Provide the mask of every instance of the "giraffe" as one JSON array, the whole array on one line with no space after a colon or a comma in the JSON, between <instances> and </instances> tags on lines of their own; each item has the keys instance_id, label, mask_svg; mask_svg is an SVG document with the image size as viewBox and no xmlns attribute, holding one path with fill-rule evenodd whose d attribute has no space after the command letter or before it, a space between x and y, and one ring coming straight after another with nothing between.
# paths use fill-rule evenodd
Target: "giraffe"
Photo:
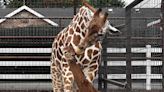
<instances>
[{"instance_id":1,"label":"giraffe","mask_svg":"<svg viewBox=\"0 0 164 92\"><path fill-rule=\"evenodd\" d=\"M110 25L108 20L106 20L107 16L107 13L102 13L101 9L96 10L88 4L85 4L85 6L82 6L79 10L79 11L74 17L70 24L59 33L54 40L53 45L52 43L51 63L51 71L53 90L55 92L72 92L76 91L73 88L75 85L73 73L70 71L70 67L68 61L67 63L67 59L63 58L63 54L62 51L65 46L71 46L75 52L75 56L76 63L80 65L85 76L87 80L91 83L92 83L95 78L100 63L102 46L101 47L101 42L96 39L99 34L105 34L107 29L108 30L110 29L111 32L117 32L118 30Z\"/></svg>"}]
</instances>

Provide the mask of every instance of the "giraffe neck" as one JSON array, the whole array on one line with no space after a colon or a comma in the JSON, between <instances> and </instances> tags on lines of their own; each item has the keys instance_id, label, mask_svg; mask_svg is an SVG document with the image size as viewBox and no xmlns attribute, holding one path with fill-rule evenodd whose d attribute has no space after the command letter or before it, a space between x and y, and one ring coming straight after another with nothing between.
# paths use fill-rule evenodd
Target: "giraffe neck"
<instances>
[{"instance_id":1,"label":"giraffe neck","mask_svg":"<svg viewBox=\"0 0 164 92\"><path fill-rule=\"evenodd\" d=\"M76 53L82 53L78 46L79 44L79 43L83 42L84 39L86 34L88 31L88 26L90 21L91 21L93 14L93 12L86 7L85 6L81 7L79 11L74 17L72 21L69 26L70 29L72 29L68 31L73 31L71 35L73 38L71 42L71 44L74 49Z\"/></svg>"}]
</instances>

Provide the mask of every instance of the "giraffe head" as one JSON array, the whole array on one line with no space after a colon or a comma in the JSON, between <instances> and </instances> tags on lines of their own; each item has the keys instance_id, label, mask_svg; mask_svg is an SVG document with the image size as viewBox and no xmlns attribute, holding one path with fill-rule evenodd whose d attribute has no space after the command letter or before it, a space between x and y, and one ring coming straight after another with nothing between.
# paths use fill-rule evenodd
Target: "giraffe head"
<instances>
[{"instance_id":1,"label":"giraffe head","mask_svg":"<svg viewBox=\"0 0 164 92\"><path fill-rule=\"evenodd\" d=\"M98 9L94 14L92 19L89 24L87 33L86 34L84 38L84 40L82 40L78 47L80 47L78 48L82 51L86 50L84 49L96 43L97 42L99 37L98 38L99 33L100 33L104 32L102 30L104 29L102 29L104 26L107 20L108 15L109 14L105 12L104 14L102 11L102 9Z\"/></svg>"}]
</instances>

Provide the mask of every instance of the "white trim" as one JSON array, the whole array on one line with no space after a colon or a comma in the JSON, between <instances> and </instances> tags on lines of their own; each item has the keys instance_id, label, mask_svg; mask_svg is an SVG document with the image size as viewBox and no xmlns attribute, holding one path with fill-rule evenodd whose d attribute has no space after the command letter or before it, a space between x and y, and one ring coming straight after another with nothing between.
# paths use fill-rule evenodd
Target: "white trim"
<instances>
[{"instance_id":1,"label":"white trim","mask_svg":"<svg viewBox=\"0 0 164 92\"><path fill-rule=\"evenodd\" d=\"M51 62L49 61L0 61L0 66L50 66Z\"/></svg>"},{"instance_id":2,"label":"white trim","mask_svg":"<svg viewBox=\"0 0 164 92\"><path fill-rule=\"evenodd\" d=\"M31 13L40 18L44 18L44 16L42 15L30 8L25 5L21 7L12 12L5 16L7 18L9 18L22 11L22 10L26 10ZM54 22L49 19L43 19L43 20L53 26L56 26L57 28L58 24ZM0 23L4 22L6 19L0 19Z\"/></svg>"},{"instance_id":3,"label":"white trim","mask_svg":"<svg viewBox=\"0 0 164 92\"><path fill-rule=\"evenodd\" d=\"M159 18L158 20L151 22L147 24L147 27L150 27L156 24L160 23L161 20Z\"/></svg>"},{"instance_id":4,"label":"white trim","mask_svg":"<svg viewBox=\"0 0 164 92\"><path fill-rule=\"evenodd\" d=\"M126 53L126 48L107 48L107 53ZM137 47L135 48L131 48L131 52L134 53L146 53L147 52L147 48L145 47L138 47L140 48ZM158 48L155 47L151 48L150 48L152 53L162 53L162 48Z\"/></svg>"},{"instance_id":5,"label":"white trim","mask_svg":"<svg viewBox=\"0 0 164 92\"><path fill-rule=\"evenodd\" d=\"M0 74L0 79L50 79L51 78L50 74Z\"/></svg>"},{"instance_id":6,"label":"white trim","mask_svg":"<svg viewBox=\"0 0 164 92\"><path fill-rule=\"evenodd\" d=\"M126 61L107 61L107 66L126 66ZM144 61L132 61L132 66L147 66L147 64L146 60ZM162 65L162 61L150 61L150 66L161 66Z\"/></svg>"},{"instance_id":7,"label":"white trim","mask_svg":"<svg viewBox=\"0 0 164 92\"><path fill-rule=\"evenodd\" d=\"M107 77L109 79L126 79L126 74L108 74ZM132 79L147 79L148 74L147 76L147 74L130 74L132 75ZM149 77L152 79L162 79L162 74L153 74L149 75Z\"/></svg>"},{"instance_id":8,"label":"white trim","mask_svg":"<svg viewBox=\"0 0 164 92\"><path fill-rule=\"evenodd\" d=\"M0 53L51 53L51 50L53 49L49 48L0 48Z\"/></svg>"},{"instance_id":9,"label":"white trim","mask_svg":"<svg viewBox=\"0 0 164 92\"><path fill-rule=\"evenodd\" d=\"M51 75L49 74L0 74L0 79L51 79ZM109 79L126 79L126 74L108 74L107 77ZM147 77L147 75L145 74L132 74L132 79L146 79ZM162 74L152 74L150 75L149 75L151 79L162 79Z\"/></svg>"}]
</instances>

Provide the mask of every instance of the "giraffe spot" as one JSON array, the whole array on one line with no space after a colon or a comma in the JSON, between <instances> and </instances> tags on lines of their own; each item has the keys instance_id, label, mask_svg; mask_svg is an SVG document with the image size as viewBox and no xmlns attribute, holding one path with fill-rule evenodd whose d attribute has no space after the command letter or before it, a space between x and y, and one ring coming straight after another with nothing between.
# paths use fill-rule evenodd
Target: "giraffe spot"
<instances>
[{"instance_id":1,"label":"giraffe spot","mask_svg":"<svg viewBox=\"0 0 164 92\"><path fill-rule=\"evenodd\" d=\"M82 61L83 64L87 64L91 62L90 61L86 59Z\"/></svg>"},{"instance_id":2,"label":"giraffe spot","mask_svg":"<svg viewBox=\"0 0 164 92\"><path fill-rule=\"evenodd\" d=\"M83 18L81 17L79 22L79 26L83 20Z\"/></svg>"},{"instance_id":3,"label":"giraffe spot","mask_svg":"<svg viewBox=\"0 0 164 92\"><path fill-rule=\"evenodd\" d=\"M85 32L82 32L82 36L85 37Z\"/></svg>"},{"instance_id":4,"label":"giraffe spot","mask_svg":"<svg viewBox=\"0 0 164 92\"><path fill-rule=\"evenodd\" d=\"M89 68L88 67L88 65L83 65L83 69Z\"/></svg>"},{"instance_id":5,"label":"giraffe spot","mask_svg":"<svg viewBox=\"0 0 164 92\"><path fill-rule=\"evenodd\" d=\"M62 55L62 52L60 48L59 49L59 54Z\"/></svg>"},{"instance_id":6,"label":"giraffe spot","mask_svg":"<svg viewBox=\"0 0 164 92\"><path fill-rule=\"evenodd\" d=\"M86 12L85 10L82 14L84 17L86 13Z\"/></svg>"},{"instance_id":7,"label":"giraffe spot","mask_svg":"<svg viewBox=\"0 0 164 92\"><path fill-rule=\"evenodd\" d=\"M97 48L100 48L100 46L98 42L95 44L96 49Z\"/></svg>"},{"instance_id":8,"label":"giraffe spot","mask_svg":"<svg viewBox=\"0 0 164 92\"><path fill-rule=\"evenodd\" d=\"M93 61L89 64L91 65L97 63L97 61Z\"/></svg>"},{"instance_id":9,"label":"giraffe spot","mask_svg":"<svg viewBox=\"0 0 164 92\"><path fill-rule=\"evenodd\" d=\"M67 64L63 64L63 67L67 68L69 65Z\"/></svg>"},{"instance_id":10,"label":"giraffe spot","mask_svg":"<svg viewBox=\"0 0 164 92\"><path fill-rule=\"evenodd\" d=\"M92 55L92 51L93 52L91 49L87 51L87 55L91 60Z\"/></svg>"},{"instance_id":11,"label":"giraffe spot","mask_svg":"<svg viewBox=\"0 0 164 92\"><path fill-rule=\"evenodd\" d=\"M95 50L93 51L93 55L97 55L99 51Z\"/></svg>"},{"instance_id":12,"label":"giraffe spot","mask_svg":"<svg viewBox=\"0 0 164 92\"><path fill-rule=\"evenodd\" d=\"M62 41L64 39L64 35L62 35L61 37Z\"/></svg>"},{"instance_id":13,"label":"giraffe spot","mask_svg":"<svg viewBox=\"0 0 164 92\"><path fill-rule=\"evenodd\" d=\"M52 66L56 66L55 63L52 63Z\"/></svg>"},{"instance_id":14,"label":"giraffe spot","mask_svg":"<svg viewBox=\"0 0 164 92\"><path fill-rule=\"evenodd\" d=\"M97 56L92 59L96 61L97 59L98 61L98 56Z\"/></svg>"},{"instance_id":15,"label":"giraffe spot","mask_svg":"<svg viewBox=\"0 0 164 92\"><path fill-rule=\"evenodd\" d=\"M65 58L63 58L63 62L67 62Z\"/></svg>"},{"instance_id":16,"label":"giraffe spot","mask_svg":"<svg viewBox=\"0 0 164 92\"><path fill-rule=\"evenodd\" d=\"M56 74L58 79L62 76L60 74ZM60 80L59 81L60 83Z\"/></svg>"},{"instance_id":17,"label":"giraffe spot","mask_svg":"<svg viewBox=\"0 0 164 92\"><path fill-rule=\"evenodd\" d=\"M80 29L81 28L77 27L76 32L80 33Z\"/></svg>"},{"instance_id":18,"label":"giraffe spot","mask_svg":"<svg viewBox=\"0 0 164 92\"><path fill-rule=\"evenodd\" d=\"M74 26L74 28L75 30L77 26L77 22Z\"/></svg>"},{"instance_id":19,"label":"giraffe spot","mask_svg":"<svg viewBox=\"0 0 164 92\"><path fill-rule=\"evenodd\" d=\"M63 44L61 40L59 42L59 46L62 46Z\"/></svg>"},{"instance_id":20,"label":"giraffe spot","mask_svg":"<svg viewBox=\"0 0 164 92\"><path fill-rule=\"evenodd\" d=\"M77 21L78 17L78 15L76 15L74 19L74 21Z\"/></svg>"},{"instance_id":21,"label":"giraffe spot","mask_svg":"<svg viewBox=\"0 0 164 92\"><path fill-rule=\"evenodd\" d=\"M68 79L72 81L74 79L71 77Z\"/></svg>"},{"instance_id":22,"label":"giraffe spot","mask_svg":"<svg viewBox=\"0 0 164 92\"><path fill-rule=\"evenodd\" d=\"M80 35L74 35L73 39L73 43L77 46L80 42Z\"/></svg>"},{"instance_id":23,"label":"giraffe spot","mask_svg":"<svg viewBox=\"0 0 164 92\"><path fill-rule=\"evenodd\" d=\"M56 55L59 60L61 60L61 57L58 50Z\"/></svg>"},{"instance_id":24,"label":"giraffe spot","mask_svg":"<svg viewBox=\"0 0 164 92\"><path fill-rule=\"evenodd\" d=\"M80 11L80 14L81 16L84 10L82 8Z\"/></svg>"},{"instance_id":25,"label":"giraffe spot","mask_svg":"<svg viewBox=\"0 0 164 92\"><path fill-rule=\"evenodd\" d=\"M58 71L55 69L50 70L52 71L52 75L53 74Z\"/></svg>"},{"instance_id":26,"label":"giraffe spot","mask_svg":"<svg viewBox=\"0 0 164 92\"><path fill-rule=\"evenodd\" d=\"M83 30L85 26L84 23L82 23L81 27Z\"/></svg>"},{"instance_id":27,"label":"giraffe spot","mask_svg":"<svg viewBox=\"0 0 164 92\"><path fill-rule=\"evenodd\" d=\"M65 75L69 76L73 74L72 73L68 73Z\"/></svg>"},{"instance_id":28,"label":"giraffe spot","mask_svg":"<svg viewBox=\"0 0 164 92\"><path fill-rule=\"evenodd\" d=\"M86 23L88 20L85 16L84 19Z\"/></svg>"},{"instance_id":29,"label":"giraffe spot","mask_svg":"<svg viewBox=\"0 0 164 92\"><path fill-rule=\"evenodd\" d=\"M58 44L56 42L55 44L55 48L57 48Z\"/></svg>"},{"instance_id":30,"label":"giraffe spot","mask_svg":"<svg viewBox=\"0 0 164 92\"><path fill-rule=\"evenodd\" d=\"M68 33L67 33L64 35L66 39L67 36L68 38Z\"/></svg>"},{"instance_id":31,"label":"giraffe spot","mask_svg":"<svg viewBox=\"0 0 164 92\"><path fill-rule=\"evenodd\" d=\"M57 40L59 40L61 36L61 35L60 33L57 37Z\"/></svg>"},{"instance_id":32,"label":"giraffe spot","mask_svg":"<svg viewBox=\"0 0 164 92\"><path fill-rule=\"evenodd\" d=\"M93 71L97 69L97 65L94 65L90 67L89 71Z\"/></svg>"},{"instance_id":33,"label":"giraffe spot","mask_svg":"<svg viewBox=\"0 0 164 92\"><path fill-rule=\"evenodd\" d=\"M69 31L69 34L73 34L74 32L72 27Z\"/></svg>"},{"instance_id":34,"label":"giraffe spot","mask_svg":"<svg viewBox=\"0 0 164 92\"><path fill-rule=\"evenodd\" d=\"M70 36L69 36L66 41L66 45L67 47L68 43L70 43L72 37Z\"/></svg>"},{"instance_id":35,"label":"giraffe spot","mask_svg":"<svg viewBox=\"0 0 164 92\"><path fill-rule=\"evenodd\" d=\"M62 71L62 74L65 75L65 73L66 72Z\"/></svg>"}]
</instances>

